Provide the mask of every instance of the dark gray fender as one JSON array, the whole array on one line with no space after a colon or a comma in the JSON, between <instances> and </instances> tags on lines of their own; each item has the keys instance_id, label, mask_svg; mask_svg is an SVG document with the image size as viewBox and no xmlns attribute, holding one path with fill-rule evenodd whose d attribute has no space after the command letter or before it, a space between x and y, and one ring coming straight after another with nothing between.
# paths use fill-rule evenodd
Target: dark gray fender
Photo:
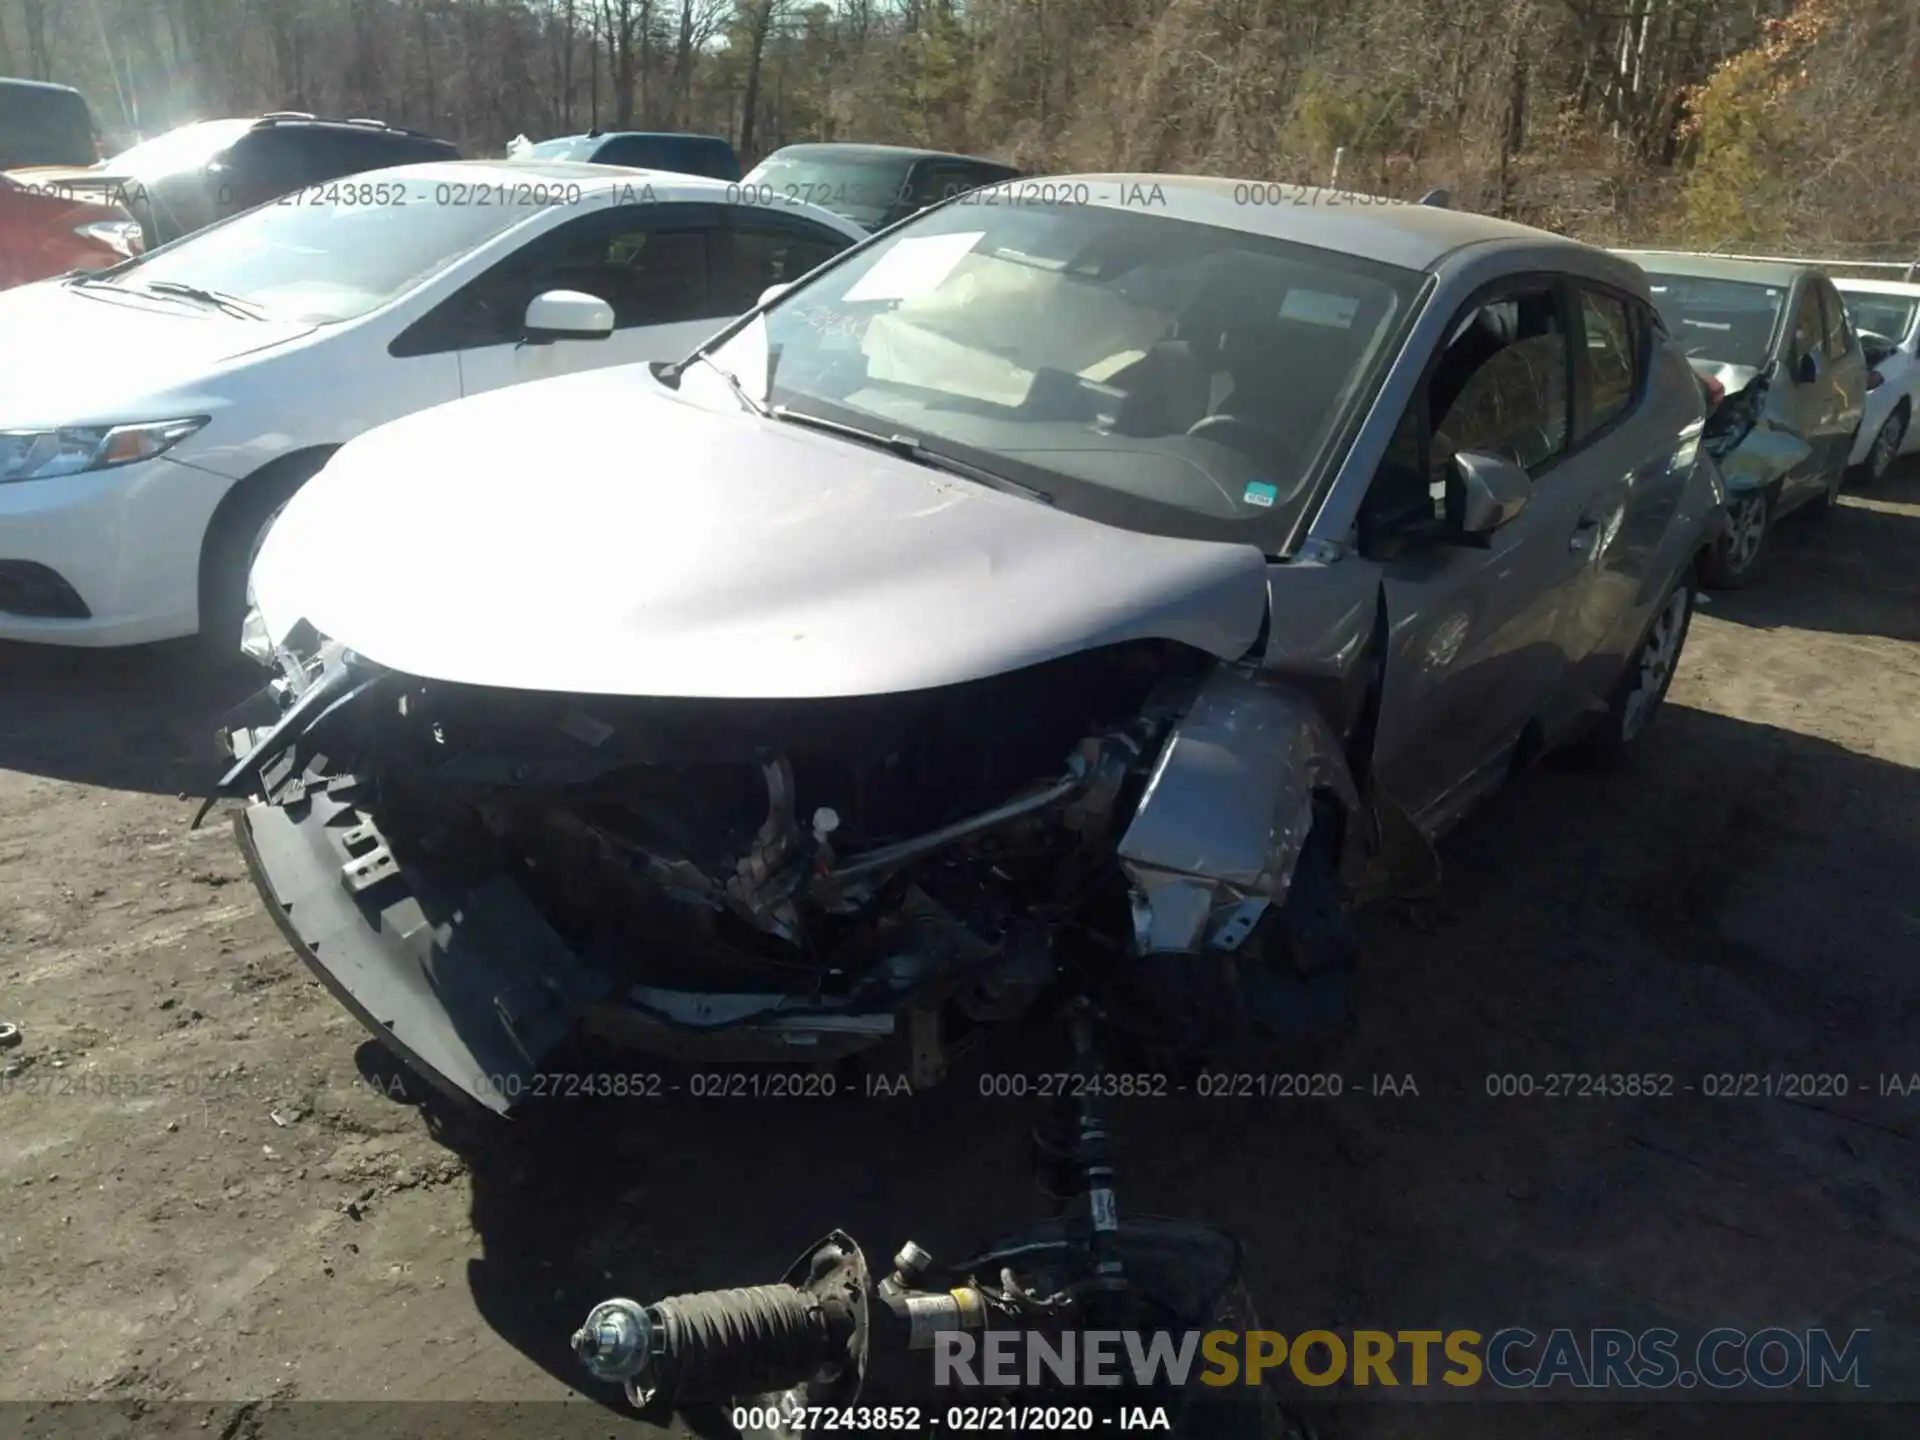
<instances>
[{"instance_id":1,"label":"dark gray fender","mask_svg":"<svg viewBox=\"0 0 1920 1440\"><path fill-rule=\"evenodd\" d=\"M1163 745L1142 800L1117 850L1133 890L1135 945L1142 954L1236 949L1269 906L1284 901L1298 856L1313 820L1315 794L1331 794L1354 816L1361 805L1340 738L1316 705L1294 683L1236 666L1215 669Z\"/></svg>"}]
</instances>

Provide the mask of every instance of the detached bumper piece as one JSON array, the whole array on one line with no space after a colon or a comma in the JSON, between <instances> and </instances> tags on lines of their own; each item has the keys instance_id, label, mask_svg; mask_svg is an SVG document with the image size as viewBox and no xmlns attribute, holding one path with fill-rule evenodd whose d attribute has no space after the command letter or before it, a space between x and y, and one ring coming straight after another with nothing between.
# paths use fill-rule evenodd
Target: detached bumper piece
<instances>
[{"instance_id":1,"label":"detached bumper piece","mask_svg":"<svg viewBox=\"0 0 1920 1440\"><path fill-rule=\"evenodd\" d=\"M36 562L15 560L0 560L0 613L26 618L72 620L84 620L92 617L92 612L69 582L57 572Z\"/></svg>"},{"instance_id":2,"label":"detached bumper piece","mask_svg":"<svg viewBox=\"0 0 1920 1440\"><path fill-rule=\"evenodd\" d=\"M604 997L610 982L586 969L513 883L501 875L455 897L424 894L399 868L377 829L347 799L356 782L344 776L315 779L302 797L286 805L256 804L235 816L236 831L251 875L290 944L338 1000L418 1072L450 1096L477 1102L500 1115L535 1090L533 1075L585 1009Z\"/></svg>"}]
</instances>

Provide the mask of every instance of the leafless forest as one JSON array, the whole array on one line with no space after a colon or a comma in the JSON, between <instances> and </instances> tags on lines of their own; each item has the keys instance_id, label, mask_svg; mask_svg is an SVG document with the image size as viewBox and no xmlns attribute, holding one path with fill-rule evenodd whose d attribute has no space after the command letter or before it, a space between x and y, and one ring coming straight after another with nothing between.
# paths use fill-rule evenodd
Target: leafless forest
<instances>
[{"instance_id":1,"label":"leafless forest","mask_svg":"<svg viewBox=\"0 0 1920 1440\"><path fill-rule=\"evenodd\" d=\"M688 129L729 135L748 160L800 138L914 142L1003 157L1032 167L1202 170L1254 179L1328 179L1397 195L1450 185L1458 203L1601 239L1779 246L1905 260L1920 248L1920 7L1911 0L842 0L832 5L785 0L0 0L0 72L78 84L109 132L154 134L182 120L283 108L379 117L446 135L474 154L497 154L520 131L537 138L589 127Z\"/></svg>"}]
</instances>

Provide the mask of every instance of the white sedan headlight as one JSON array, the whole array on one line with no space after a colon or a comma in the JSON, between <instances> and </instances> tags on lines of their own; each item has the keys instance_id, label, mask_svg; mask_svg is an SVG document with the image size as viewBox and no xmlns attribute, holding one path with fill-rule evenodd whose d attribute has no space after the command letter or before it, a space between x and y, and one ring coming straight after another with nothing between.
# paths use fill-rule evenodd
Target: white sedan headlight
<instances>
[{"instance_id":1,"label":"white sedan headlight","mask_svg":"<svg viewBox=\"0 0 1920 1440\"><path fill-rule=\"evenodd\" d=\"M135 463L159 456L207 424L207 416L122 425L65 427L47 430L0 430L0 483L53 478Z\"/></svg>"}]
</instances>

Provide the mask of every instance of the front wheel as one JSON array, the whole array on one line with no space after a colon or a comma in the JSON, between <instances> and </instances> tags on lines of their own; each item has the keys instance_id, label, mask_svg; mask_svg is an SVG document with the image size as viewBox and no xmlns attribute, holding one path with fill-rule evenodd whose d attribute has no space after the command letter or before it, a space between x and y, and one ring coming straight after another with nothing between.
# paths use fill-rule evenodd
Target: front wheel
<instances>
[{"instance_id":1,"label":"front wheel","mask_svg":"<svg viewBox=\"0 0 1920 1440\"><path fill-rule=\"evenodd\" d=\"M1810 517L1817 519L1828 517L1837 506L1839 495L1847 473L1847 466L1843 455L1829 476L1825 487L1821 494L1813 498L1805 507ZM1850 454L1858 438L1857 433L1848 440L1846 453Z\"/></svg>"},{"instance_id":2,"label":"front wheel","mask_svg":"<svg viewBox=\"0 0 1920 1440\"><path fill-rule=\"evenodd\" d=\"M1774 511L1771 490L1758 490L1729 498L1727 529L1709 552L1702 579L1707 588L1728 590L1746 587L1758 579L1763 567Z\"/></svg>"},{"instance_id":3,"label":"front wheel","mask_svg":"<svg viewBox=\"0 0 1920 1440\"><path fill-rule=\"evenodd\" d=\"M1674 677L1689 629L1696 595L1696 581L1690 566L1667 594L1611 695L1605 715L1581 747L1588 757L1605 763L1619 759L1646 733L1663 703Z\"/></svg>"}]
</instances>

